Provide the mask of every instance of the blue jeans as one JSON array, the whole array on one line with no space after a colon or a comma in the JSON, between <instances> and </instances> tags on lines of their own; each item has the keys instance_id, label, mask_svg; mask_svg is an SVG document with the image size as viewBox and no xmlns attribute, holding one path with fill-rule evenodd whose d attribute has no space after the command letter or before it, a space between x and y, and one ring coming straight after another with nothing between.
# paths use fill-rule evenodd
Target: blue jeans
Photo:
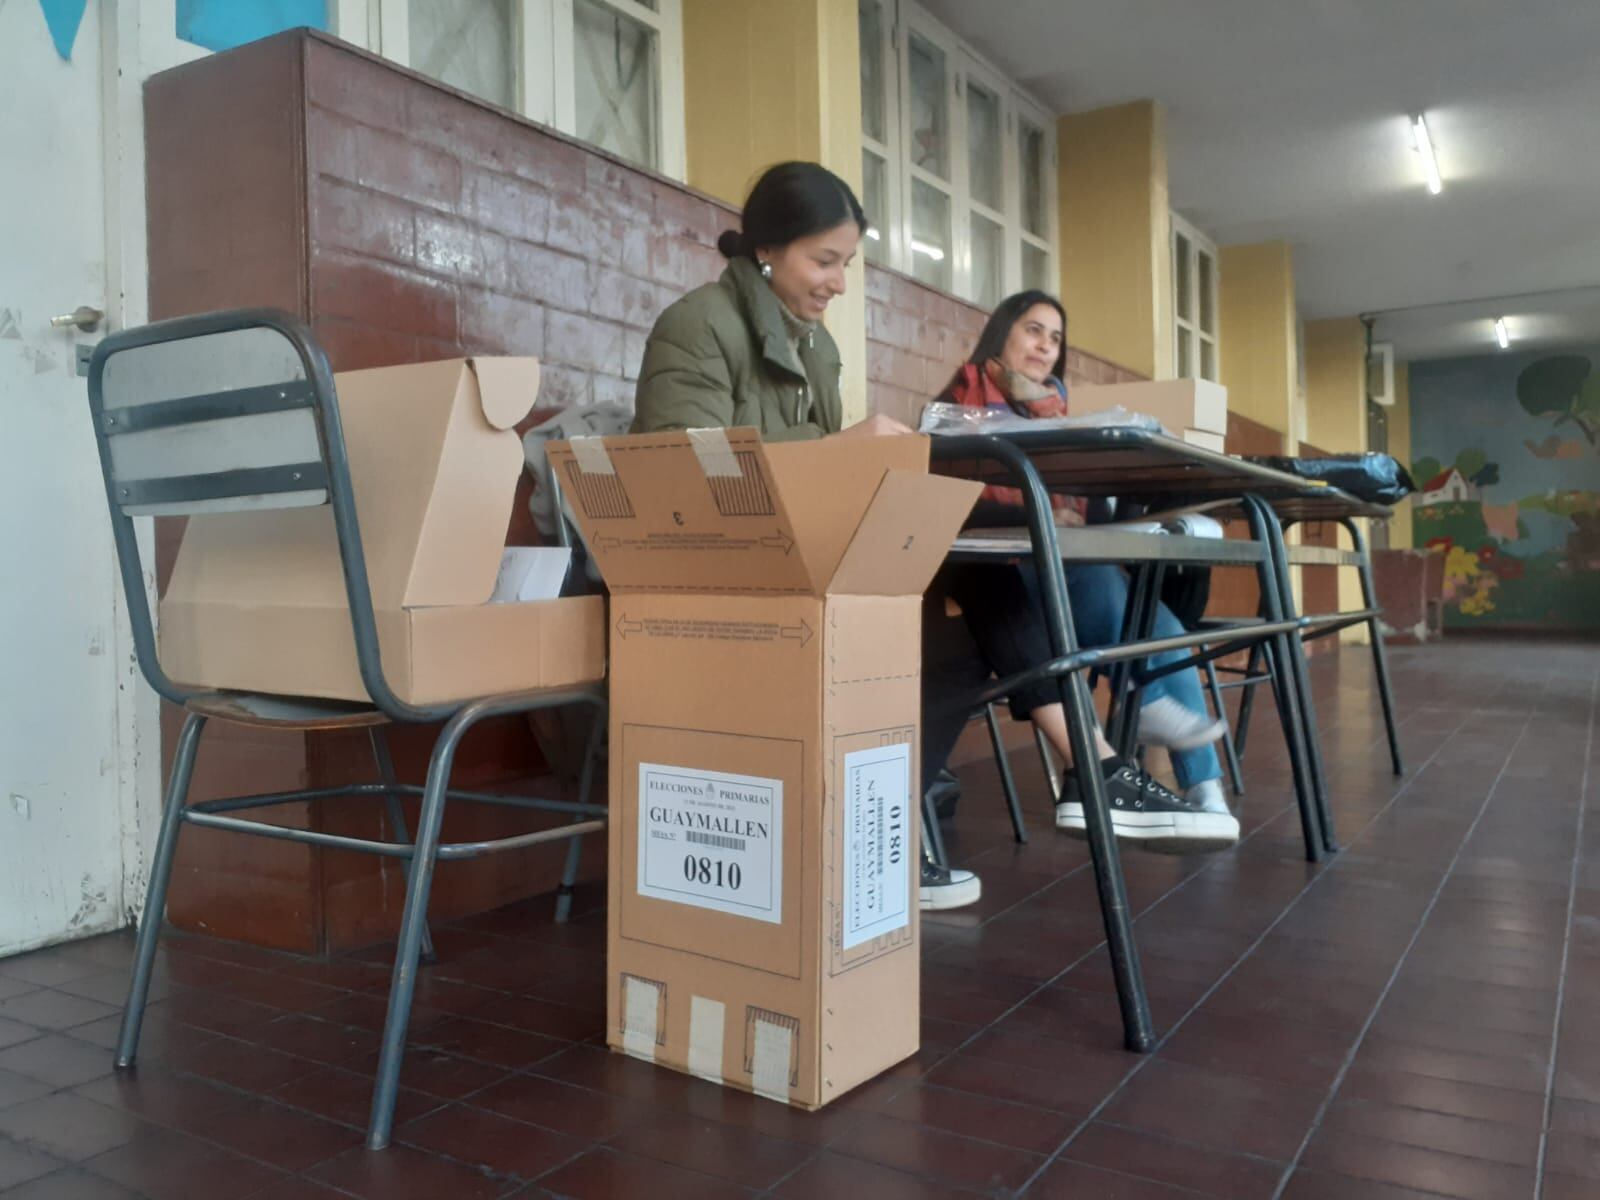
<instances>
[{"instance_id":1,"label":"blue jeans","mask_svg":"<svg viewBox=\"0 0 1600 1200\"><path fill-rule=\"evenodd\" d=\"M1041 614L1037 575L1030 563L1004 566L965 566L945 573L949 594L961 607L974 640L996 675L1003 677L1049 661L1053 657ZM1118 642L1129 595L1129 579L1122 569L1111 565L1084 565L1066 569L1068 596L1078 643L1085 648ZM1168 696L1195 714L1207 712L1197 671L1193 668L1166 675L1143 688L1144 701ZM1179 788L1222 777L1221 765L1210 745L1170 754ZM1026 720L1035 708L1060 701L1056 684L1051 681L1015 692L1009 702L1014 717ZM1153 632L1156 637L1179 635L1185 631L1166 605L1159 605ZM1153 666L1183 660L1185 651L1175 651L1146 660Z\"/></svg>"}]
</instances>

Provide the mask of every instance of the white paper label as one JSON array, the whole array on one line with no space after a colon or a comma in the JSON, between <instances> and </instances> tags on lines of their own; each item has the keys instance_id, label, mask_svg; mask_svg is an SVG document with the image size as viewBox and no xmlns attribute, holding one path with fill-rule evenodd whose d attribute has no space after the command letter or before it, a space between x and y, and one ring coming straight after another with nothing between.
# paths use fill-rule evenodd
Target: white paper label
<instances>
[{"instance_id":1,"label":"white paper label","mask_svg":"<svg viewBox=\"0 0 1600 1200\"><path fill-rule=\"evenodd\" d=\"M753 918L774 924L782 922L782 780L640 762L637 891L641 895Z\"/></svg>"},{"instance_id":2,"label":"white paper label","mask_svg":"<svg viewBox=\"0 0 1600 1200\"><path fill-rule=\"evenodd\" d=\"M844 859L842 948L846 950L909 924L910 859L912 807L910 801L910 744L899 743L848 753L845 757L843 792Z\"/></svg>"}]
</instances>

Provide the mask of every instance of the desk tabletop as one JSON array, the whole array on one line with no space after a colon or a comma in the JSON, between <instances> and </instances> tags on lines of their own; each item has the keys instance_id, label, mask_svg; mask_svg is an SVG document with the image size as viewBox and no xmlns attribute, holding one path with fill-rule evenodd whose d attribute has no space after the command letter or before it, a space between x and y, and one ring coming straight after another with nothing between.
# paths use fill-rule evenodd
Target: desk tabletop
<instances>
[{"instance_id":1,"label":"desk tabletop","mask_svg":"<svg viewBox=\"0 0 1600 1200\"><path fill-rule=\"evenodd\" d=\"M1361 500L1346 492L1234 456L1213 452L1161 433L1125 427L1096 427L1068 429L1018 429L986 435L942 435L932 438L933 470L1002 485L1011 479L1002 463L980 457L982 446L990 437L1002 440L1025 452L1047 489L1083 496L1116 496L1167 507L1249 493L1261 496L1283 517L1294 520L1326 520L1349 516L1384 518L1391 516L1389 507Z\"/></svg>"}]
</instances>

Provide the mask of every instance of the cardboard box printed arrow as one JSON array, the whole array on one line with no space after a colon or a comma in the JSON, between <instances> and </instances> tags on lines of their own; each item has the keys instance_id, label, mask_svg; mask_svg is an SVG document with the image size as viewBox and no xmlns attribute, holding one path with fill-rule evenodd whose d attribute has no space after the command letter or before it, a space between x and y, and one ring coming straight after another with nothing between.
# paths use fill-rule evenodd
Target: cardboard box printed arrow
<instances>
[{"instance_id":1,"label":"cardboard box printed arrow","mask_svg":"<svg viewBox=\"0 0 1600 1200\"><path fill-rule=\"evenodd\" d=\"M792 627L780 627L780 636L785 639L799 640L802 648L808 644L813 635L813 631L805 621L801 620L798 626Z\"/></svg>"}]
</instances>

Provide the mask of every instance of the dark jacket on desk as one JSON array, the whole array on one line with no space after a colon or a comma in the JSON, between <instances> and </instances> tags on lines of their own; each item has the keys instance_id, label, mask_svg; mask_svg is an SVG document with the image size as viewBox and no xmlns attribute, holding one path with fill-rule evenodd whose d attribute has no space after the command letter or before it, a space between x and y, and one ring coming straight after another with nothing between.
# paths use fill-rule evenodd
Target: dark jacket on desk
<instances>
[{"instance_id":1,"label":"dark jacket on desk","mask_svg":"<svg viewBox=\"0 0 1600 1200\"><path fill-rule=\"evenodd\" d=\"M693 428L749 426L758 429L765 442L813 439L841 430L840 359L836 344L820 324L803 326L785 316L781 302L750 259L732 258L719 280L690 292L667 308L658 319L648 339L636 394L636 416L631 430L637 433Z\"/></svg>"}]
</instances>

